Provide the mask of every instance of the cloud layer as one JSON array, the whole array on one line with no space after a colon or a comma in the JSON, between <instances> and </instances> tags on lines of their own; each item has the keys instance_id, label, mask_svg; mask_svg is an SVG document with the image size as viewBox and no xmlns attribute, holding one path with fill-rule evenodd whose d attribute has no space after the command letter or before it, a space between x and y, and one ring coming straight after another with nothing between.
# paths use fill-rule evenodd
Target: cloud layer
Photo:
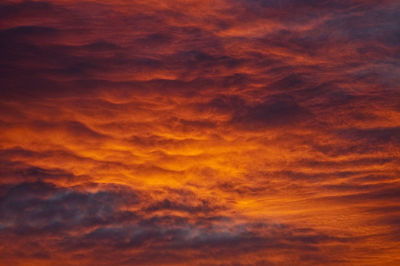
<instances>
[{"instance_id":1,"label":"cloud layer","mask_svg":"<svg viewBox=\"0 0 400 266\"><path fill-rule=\"evenodd\" d=\"M0 265L344 265L395 265L400 263L400 180L400 36L400 4L394 0L309 1L301 0L129 1L118 0L109 2L91 0L19 1L0 2Z\"/></svg>"}]
</instances>

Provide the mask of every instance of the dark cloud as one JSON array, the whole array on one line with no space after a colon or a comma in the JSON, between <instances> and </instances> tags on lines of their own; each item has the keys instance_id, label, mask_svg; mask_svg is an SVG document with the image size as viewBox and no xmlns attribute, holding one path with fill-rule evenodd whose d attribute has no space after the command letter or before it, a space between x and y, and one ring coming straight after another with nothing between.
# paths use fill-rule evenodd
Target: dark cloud
<instances>
[{"instance_id":1,"label":"dark cloud","mask_svg":"<svg viewBox=\"0 0 400 266\"><path fill-rule=\"evenodd\" d=\"M173 202L167 199L164 200L156 203L146 208L146 211L155 212L153 211L164 210L172 210L188 212L192 214L194 213L201 212L210 212L216 210L210 206L211 204L206 201L201 201L200 204L191 206L187 204L181 204L177 202Z\"/></svg>"},{"instance_id":2,"label":"dark cloud","mask_svg":"<svg viewBox=\"0 0 400 266\"><path fill-rule=\"evenodd\" d=\"M201 253L206 252L211 247L216 250L212 256L217 258L235 250L251 250L299 248L308 252L317 252L317 244L329 241L344 242L348 240L339 238L334 238L310 230L298 230L285 225L269 224L264 222L233 225L229 218L221 218L211 219L213 225L204 227L204 223L193 223L188 219L177 216L154 216L148 219L143 216L138 212L123 210L123 206L131 207L141 203L140 197L130 188L119 185L110 185L94 186L98 190L93 193L79 187L71 188L58 187L49 183L36 182L1 186L1 222L0 226L2 233L15 237L23 235L27 238L43 237L49 235L58 236L63 235L64 239L60 241L49 240L54 244L52 248L72 252L89 249L96 252L107 251L114 249L121 251L139 249L151 245L168 256L164 258L171 263L180 258L170 258L176 253L176 249L194 250ZM186 211L193 213L211 211L206 207L197 208L166 200L161 203L156 203L145 209L150 213L161 209ZM123 256L113 261L117 264L125 264L126 260L139 262L150 261L152 250L139 252L139 257ZM46 250L39 247L31 250L26 256L43 260L52 259ZM104 257L106 263L111 262L111 257ZM89 230L88 234L84 233L83 229ZM78 228L81 234L74 233ZM102 257L102 253L95 253Z\"/></svg>"},{"instance_id":3,"label":"dark cloud","mask_svg":"<svg viewBox=\"0 0 400 266\"><path fill-rule=\"evenodd\" d=\"M24 38L28 38L32 37L37 38L41 38L55 35L58 32L57 29L49 27L35 26L19 26L21 27L17 27L9 29L4 30L0 32L0 36L3 40L12 41L24 40Z\"/></svg>"},{"instance_id":4,"label":"dark cloud","mask_svg":"<svg viewBox=\"0 0 400 266\"><path fill-rule=\"evenodd\" d=\"M398 144L400 141L400 127L390 127L388 128L380 128L364 129L360 129L350 128L342 131L340 135L353 141L363 141L371 145L375 146L389 143Z\"/></svg>"},{"instance_id":5,"label":"dark cloud","mask_svg":"<svg viewBox=\"0 0 400 266\"><path fill-rule=\"evenodd\" d=\"M243 109L235 109L232 120L232 124L237 124L247 129L253 130L256 129L280 127L300 125L304 122L312 117L312 113L305 108L300 106L293 98L287 95L277 95L269 98L263 102L245 106Z\"/></svg>"},{"instance_id":6,"label":"dark cloud","mask_svg":"<svg viewBox=\"0 0 400 266\"><path fill-rule=\"evenodd\" d=\"M29 16L29 17L34 16L38 17L49 13L54 12L55 7L51 3L44 1L23 1L16 3L8 1L4 1L0 6L0 13L2 18L5 19L15 18Z\"/></svg>"},{"instance_id":7,"label":"dark cloud","mask_svg":"<svg viewBox=\"0 0 400 266\"><path fill-rule=\"evenodd\" d=\"M91 227L99 225L118 223L135 218L135 214L128 211L119 210L122 206L126 206L139 203L139 198L135 193L127 188L114 185L106 186L101 190L97 192L90 192L76 191L66 188L59 188L49 183L37 182L35 183L22 183L13 186L3 185L0 190L2 191L1 200L1 208L2 230L11 230L18 234L41 234L55 232L60 233L64 231L74 230L78 227ZM103 190L108 188L112 190Z\"/></svg>"}]
</instances>

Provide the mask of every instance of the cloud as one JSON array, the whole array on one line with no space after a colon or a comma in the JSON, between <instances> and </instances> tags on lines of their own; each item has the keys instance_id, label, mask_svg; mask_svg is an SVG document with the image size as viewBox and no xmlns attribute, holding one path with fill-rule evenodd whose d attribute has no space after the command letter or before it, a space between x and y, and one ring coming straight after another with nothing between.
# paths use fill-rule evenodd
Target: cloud
<instances>
[{"instance_id":1,"label":"cloud","mask_svg":"<svg viewBox=\"0 0 400 266\"><path fill-rule=\"evenodd\" d=\"M242 223L236 224L228 217L211 217L204 223L201 219L193 221L188 218L166 215L162 216L151 214L162 209L183 211L192 214L200 212L209 213L213 210L208 207L193 207L165 199L160 203L156 203L144 209L145 213L153 215L148 218L139 210L131 211L124 209L140 206L143 202L140 196L142 192L137 193L128 187L114 184L102 185L93 184L85 187L58 187L50 183L37 182L1 186L1 222L0 226L2 234L7 235L13 239L17 239L23 236L33 241L39 237L48 241L50 246L41 245L26 252L26 256L44 260L48 260L54 258L49 249L72 252L85 251L84 258L90 258L92 252L103 258L105 263L109 263L113 259L100 253L106 254L112 250L118 252L138 250L140 256L131 256L127 254L114 262L118 264L126 264L126 260L139 263L150 262L152 250L143 250L147 245L151 245L160 252L166 252L165 262L172 263L177 259L167 257L175 255L177 250L193 250L201 253L206 252L211 247L216 249L213 257L225 256L228 250L248 250L256 251L266 249L279 250L294 247L315 252L317 244L329 241L343 242L347 239L334 238L309 230L291 228L285 225L263 223ZM63 240L56 240L62 234Z\"/></svg>"},{"instance_id":2,"label":"cloud","mask_svg":"<svg viewBox=\"0 0 400 266\"><path fill-rule=\"evenodd\" d=\"M399 264L398 227L399 88L399 4L393 0L316 1L312 0L269 0L163 1L78 1L74 0L34 1L7 0L0 3L0 247L0 261L6 265L37 265L47 264L76 265L274 265Z\"/></svg>"},{"instance_id":3,"label":"cloud","mask_svg":"<svg viewBox=\"0 0 400 266\"><path fill-rule=\"evenodd\" d=\"M236 111L232 119L233 123L241 124L248 128L278 127L289 125L297 125L311 116L311 112L297 104L297 103L292 97L285 95L277 95L259 104L252 106L248 106L243 110Z\"/></svg>"},{"instance_id":4,"label":"cloud","mask_svg":"<svg viewBox=\"0 0 400 266\"><path fill-rule=\"evenodd\" d=\"M18 234L44 234L54 232L61 233L64 231L74 230L78 227L86 227L90 228L94 226L111 223L114 219L120 221L134 217L134 213L121 211L116 210L125 204L128 205L137 204L139 200L135 193L123 187L113 186L107 186L117 191L100 191L92 193L79 192L64 188L58 188L52 184L40 182L35 183L22 183L12 186L3 185L1 189L2 193L2 202L1 206L2 222L2 230L11 230Z\"/></svg>"}]
</instances>

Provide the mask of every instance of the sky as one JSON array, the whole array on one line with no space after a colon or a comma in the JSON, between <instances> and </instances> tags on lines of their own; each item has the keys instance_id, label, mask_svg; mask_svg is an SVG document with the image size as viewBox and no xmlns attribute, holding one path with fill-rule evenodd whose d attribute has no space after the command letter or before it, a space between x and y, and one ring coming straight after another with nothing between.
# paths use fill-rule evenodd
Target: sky
<instances>
[{"instance_id":1,"label":"sky","mask_svg":"<svg viewBox=\"0 0 400 266\"><path fill-rule=\"evenodd\" d=\"M85 265L212 265L217 266L278 265L400 265L400 2L396 0L95 0L51 0L35 1L1 0L0 5L0 265Z\"/></svg>"}]
</instances>

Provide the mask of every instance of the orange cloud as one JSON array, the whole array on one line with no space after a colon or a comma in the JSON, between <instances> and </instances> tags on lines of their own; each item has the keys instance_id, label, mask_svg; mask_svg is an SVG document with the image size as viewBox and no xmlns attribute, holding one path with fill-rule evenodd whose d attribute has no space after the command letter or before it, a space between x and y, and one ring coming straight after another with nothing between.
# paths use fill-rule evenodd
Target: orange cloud
<instances>
[{"instance_id":1,"label":"orange cloud","mask_svg":"<svg viewBox=\"0 0 400 266\"><path fill-rule=\"evenodd\" d=\"M93 0L21 1L13 0L0 3L0 111L0 265L388 265L400 264L399 198L400 113L399 72L399 4L392 0L382 1L223 0L209 1L112 1L108 3Z\"/></svg>"}]
</instances>

